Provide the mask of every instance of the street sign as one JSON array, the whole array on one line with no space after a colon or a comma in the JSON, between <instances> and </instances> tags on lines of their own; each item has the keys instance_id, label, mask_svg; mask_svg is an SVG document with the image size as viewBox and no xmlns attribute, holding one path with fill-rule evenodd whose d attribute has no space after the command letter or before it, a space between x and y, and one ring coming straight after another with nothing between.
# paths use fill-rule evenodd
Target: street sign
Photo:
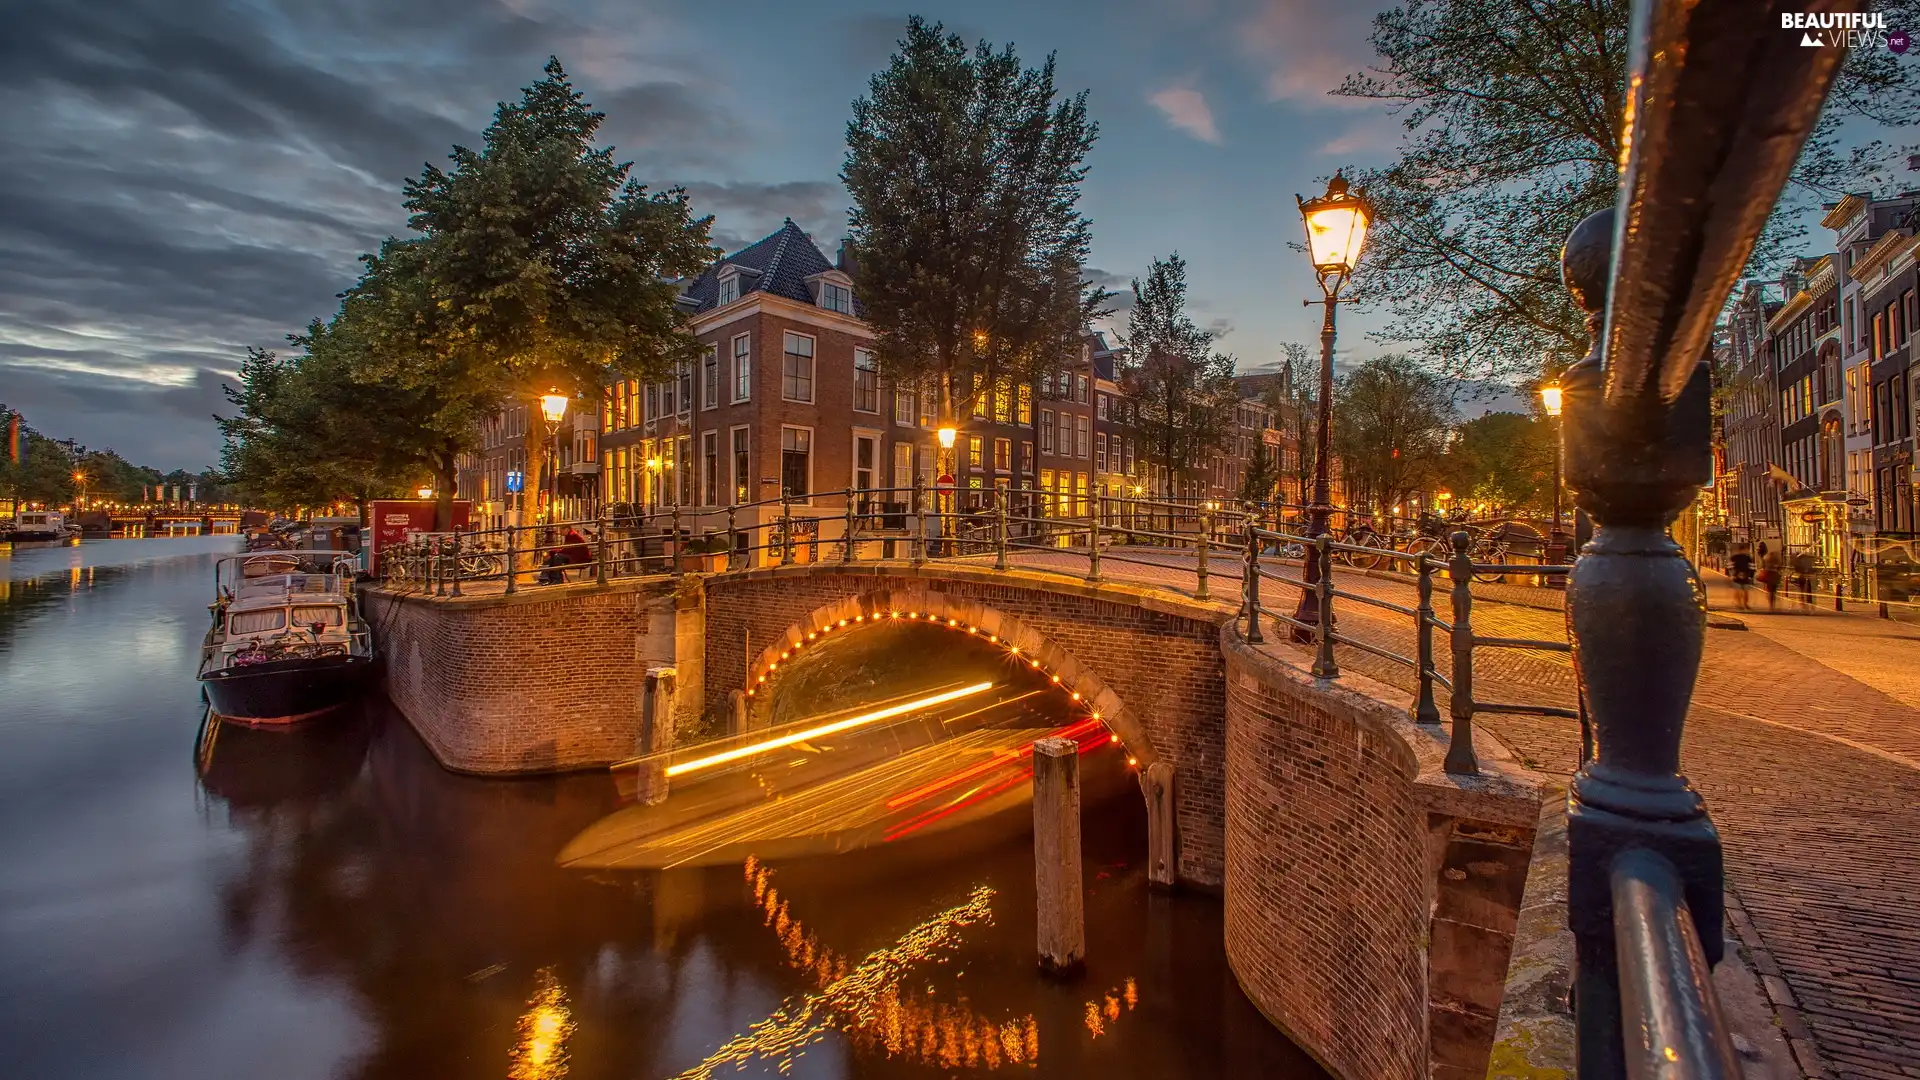
<instances>
[{"instance_id":1,"label":"street sign","mask_svg":"<svg viewBox=\"0 0 1920 1080\"><path fill-rule=\"evenodd\" d=\"M1857 507L1864 507L1870 505L1870 500L1864 497L1855 495L1846 499L1847 505Z\"/></svg>"},{"instance_id":2,"label":"street sign","mask_svg":"<svg viewBox=\"0 0 1920 1080\"><path fill-rule=\"evenodd\" d=\"M1809 510L1802 513L1801 520L1806 523L1812 524L1816 524L1825 520L1826 516L1823 511L1815 510Z\"/></svg>"},{"instance_id":3,"label":"street sign","mask_svg":"<svg viewBox=\"0 0 1920 1080\"><path fill-rule=\"evenodd\" d=\"M942 474L938 479L936 483L937 488L944 492L950 492L954 490L956 486L956 480L951 474Z\"/></svg>"},{"instance_id":4,"label":"street sign","mask_svg":"<svg viewBox=\"0 0 1920 1080\"><path fill-rule=\"evenodd\" d=\"M524 473L520 470L509 470L506 474L506 491L510 493L522 493L524 486Z\"/></svg>"}]
</instances>

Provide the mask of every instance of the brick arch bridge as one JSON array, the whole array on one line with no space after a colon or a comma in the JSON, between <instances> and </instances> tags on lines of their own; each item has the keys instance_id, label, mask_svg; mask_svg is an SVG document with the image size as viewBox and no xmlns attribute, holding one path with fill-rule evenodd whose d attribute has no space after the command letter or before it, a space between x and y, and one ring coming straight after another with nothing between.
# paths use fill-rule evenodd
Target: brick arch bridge
<instances>
[{"instance_id":1,"label":"brick arch bridge","mask_svg":"<svg viewBox=\"0 0 1920 1080\"><path fill-rule=\"evenodd\" d=\"M1309 657L1280 640L1252 646L1239 637L1231 608L1124 583L1097 585L1031 571L884 563L777 567L730 573L571 583L504 596L432 597L375 589L366 598L386 665L386 692L449 768L494 773L596 767L673 744L679 725L733 714L733 703L806 634L842 633L878 612L919 612L1014 644L1086 699L1142 762L1154 876L1222 894L1227 960L1251 1002L1341 1080L1484 1074L1542 786L1486 739L1477 746L1484 774L1461 779L1444 773L1445 732L1409 722L1407 695L1351 673L1334 684L1308 675ZM547 662L511 664L530 654Z\"/></svg>"}]
</instances>

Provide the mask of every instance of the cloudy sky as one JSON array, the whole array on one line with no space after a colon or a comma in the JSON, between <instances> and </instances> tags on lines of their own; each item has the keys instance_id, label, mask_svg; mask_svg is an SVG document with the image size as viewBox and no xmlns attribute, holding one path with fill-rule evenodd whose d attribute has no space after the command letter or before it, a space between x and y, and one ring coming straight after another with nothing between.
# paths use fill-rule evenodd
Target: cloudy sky
<instances>
[{"instance_id":1,"label":"cloudy sky","mask_svg":"<svg viewBox=\"0 0 1920 1080\"><path fill-rule=\"evenodd\" d=\"M1248 368L1273 361L1283 341L1313 342L1318 322L1298 301L1317 291L1300 257L1284 246L1300 233L1293 198L1340 165L1382 161L1398 138L1392 120L1324 93L1369 58L1365 34L1378 0L943 0L902 7L853 2L669 4L648 0L80 0L15 0L0 38L0 400L24 411L35 428L164 468L202 466L217 459L219 390L249 345L274 346L332 305L356 272L355 256L404 226L399 184L457 142L475 143L497 100L514 96L555 53L608 119L603 134L651 185L685 184L730 251L794 217L829 251L844 229L846 198L837 180L849 105L888 56L910 10L942 21L968 38L1012 42L1030 63L1055 50L1063 88L1087 90L1101 130L1082 204L1095 222L1094 275L1114 288L1176 248L1189 260L1195 313ZM1365 356L1364 316L1342 338Z\"/></svg>"}]
</instances>

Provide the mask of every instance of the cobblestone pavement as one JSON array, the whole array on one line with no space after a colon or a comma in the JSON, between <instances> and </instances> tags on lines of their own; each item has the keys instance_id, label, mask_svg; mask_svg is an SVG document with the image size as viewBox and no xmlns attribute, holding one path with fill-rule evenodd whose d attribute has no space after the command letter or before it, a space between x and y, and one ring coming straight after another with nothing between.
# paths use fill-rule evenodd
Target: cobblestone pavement
<instances>
[{"instance_id":1,"label":"cobblestone pavement","mask_svg":"<svg viewBox=\"0 0 1920 1080\"><path fill-rule=\"evenodd\" d=\"M1920 1078L1920 708L1920 630L1865 614L1737 613L1750 630L1711 629L1683 749L1683 764L1723 832L1728 882L1738 901L1732 919L1806 1076ZM1571 706L1575 688L1569 656L1494 649L1476 658L1477 697ZM1486 715L1477 719L1540 771L1566 775L1578 764L1578 723L1542 717ZM1477 600L1473 625L1480 634L1565 640L1563 612ZM1414 646L1410 619L1350 601L1335 601L1342 632L1409 656ZM1148 557L1160 567L1102 560L1105 576L1192 590L1191 558L1171 553ZM1415 683L1407 669L1344 647L1336 652L1342 666L1410 691ZM1337 588L1411 607L1412 585L1335 571ZM1021 563L1078 572L1086 564L1083 556L1031 553ZM1270 582L1262 587L1265 607L1291 609L1292 589ZM1240 595L1230 562L1213 582L1215 599ZM1709 587L1714 608L1732 607L1717 578ZM1444 619L1447 611L1443 580L1435 604ZM1446 663L1443 636L1435 649Z\"/></svg>"}]
</instances>

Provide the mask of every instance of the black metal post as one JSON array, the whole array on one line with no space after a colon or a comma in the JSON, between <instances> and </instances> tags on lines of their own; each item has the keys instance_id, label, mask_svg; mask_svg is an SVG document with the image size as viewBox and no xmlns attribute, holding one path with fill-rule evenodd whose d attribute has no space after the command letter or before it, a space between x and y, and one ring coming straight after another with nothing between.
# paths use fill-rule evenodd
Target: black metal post
<instances>
[{"instance_id":1,"label":"black metal post","mask_svg":"<svg viewBox=\"0 0 1920 1080\"><path fill-rule=\"evenodd\" d=\"M1441 722L1434 696L1433 613L1432 601L1434 560L1423 553L1417 557L1416 652L1418 682L1418 695L1412 711L1412 718L1416 723L1436 726Z\"/></svg>"},{"instance_id":2,"label":"black metal post","mask_svg":"<svg viewBox=\"0 0 1920 1080\"><path fill-rule=\"evenodd\" d=\"M735 556L738 550L738 530L736 516L736 507L728 506L727 511L728 554L726 566L730 571L733 567Z\"/></svg>"},{"instance_id":3,"label":"black metal post","mask_svg":"<svg viewBox=\"0 0 1920 1080\"><path fill-rule=\"evenodd\" d=\"M449 595L456 598L461 596L462 581L461 548L459 534L456 532L451 539L452 550L449 557L451 573L451 586Z\"/></svg>"},{"instance_id":4,"label":"black metal post","mask_svg":"<svg viewBox=\"0 0 1920 1080\"><path fill-rule=\"evenodd\" d=\"M516 527L510 524L506 530L506 580L504 592L509 595L517 593L517 572Z\"/></svg>"},{"instance_id":5,"label":"black metal post","mask_svg":"<svg viewBox=\"0 0 1920 1080\"><path fill-rule=\"evenodd\" d=\"M1310 550L1317 554L1323 571L1315 585L1318 612L1321 616L1314 625L1316 653L1310 672L1314 677L1330 679L1339 677L1340 672L1333 654L1333 625L1332 598L1333 584L1330 571L1330 537L1323 533L1316 537Z\"/></svg>"},{"instance_id":6,"label":"black metal post","mask_svg":"<svg viewBox=\"0 0 1920 1080\"><path fill-rule=\"evenodd\" d=\"M1086 580L1090 583L1099 584L1102 580L1100 564L1101 556L1100 548L1101 542L1101 534L1099 518L1099 497L1095 496L1094 513L1089 528L1089 549L1088 556L1089 562Z\"/></svg>"},{"instance_id":7,"label":"black metal post","mask_svg":"<svg viewBox=\"0 0 1920 1080\"><path fill-rule=\"evenodd\" d=\"M1245 581L1243 588L1244 613L1246 618L1245 641L1254 644L1263 643L1264 639L1259 624L1260 606L1260 574L1259 561L1260 545L1257 522L1250 518L1246 522Z\"/></svg>"},{"instance_id":8,"label":"black metal post","mask_svg":"<svg viewBox=\"0 0 1920 1080\"><path fill-rule=\"evenodd\" d=\"M1473 775L1479 772L1472 742L1473 695L1472 562L1470 551L1471 536L1464 531L1456 531L1449 536L1453 552L1449 565L1451 580L1451 674L1450 715L1452 727L1444 768L1446 772L1459 775Z\"/></svg>"},{"instance_id":9,"label":"black metal post","mask_svg":"<svg viewBox=\"0 0 1920 1080\"><path fill-rule=\"evenodd\" d=\"M1202 601L1209 601L1209 559L1210 533L1212 525L1212 510L1203 510L1200 519L1200 529L1197 542L1196 585L1195 598Z\"/></svg>"},{"instance_id":10,"label":"black metal post","mask_svg":"<svg viewBox=\"0 0 1920 1080\"><path fill-rule=\"evenodd\" d=\"M913 537L910 544L910 564L916 567L923 566L927 559L925 526L924 487L923 478L917 473L914 477L911 496L913 524Z\"/></svg>"},{"instance_id":11,"label":"black metal post","mask_svg":"<svg viewBox=\"0 0 1920 1080\"><path fill-rule=\"evenodd\" d=\"M680 505L676 502L671 509L670 521L672 542L672 574L677 577L683 573L683 543Z\"/></svg>"},{"instance_id":12,"label":"black metal post","mask_svg":"<svg viewBox=\"0 0 1920 1080\"><path fill-rule=\"evenodd\" d=\"M1008 488L996 488L996 553L995 570L1006 571L1009 567L1009 545L1007 503Z\"/></svg>"},{"instance_id":13,"label":"black metal post","mask_svg":"<svg viewBox=\"0 0 1920 1080\"><path fill-rule=\"evenodd\" d=\"M854 552L855 509L854 496L854 489L850 487L846 490L845 499L846 503L845 514L842 561L843 565L852 561Z\"/></svg>"},{"instance_id":14,"label":"black metal post","mask_svg":"<svg viewBox=\"0 0 1920 1080\"><path fill-rule=\"evenodd\" d=\"M1307 534L1311 541L1328 533L1331 508L1329 464L1331 453L1331 422L1333 383L1333 366L1338 279L1323 279L1324 302L1315 447L1314 487ZM1310 543L1304 560L1303 579L1307 587L1303 589L1293 618L1310 627L1318 626L1322 613L1317 585L1327 568L1321 548ZM1304 643L1312 634L1297 625L1293 631L1294 640Z\"/></svg>"},{"instance_id":15,"label":"black metal post","mask_svg":"<svg viewBox=\"0 0 1920 1080\"><path fill-rule=\"evenodd\" d=\"M608 530L608 519L603 499L598 509L597 524L596 570L596 583L602 586L606 585L608 578L608 555L609 551Z\"/></svg>"}]
</instances>

